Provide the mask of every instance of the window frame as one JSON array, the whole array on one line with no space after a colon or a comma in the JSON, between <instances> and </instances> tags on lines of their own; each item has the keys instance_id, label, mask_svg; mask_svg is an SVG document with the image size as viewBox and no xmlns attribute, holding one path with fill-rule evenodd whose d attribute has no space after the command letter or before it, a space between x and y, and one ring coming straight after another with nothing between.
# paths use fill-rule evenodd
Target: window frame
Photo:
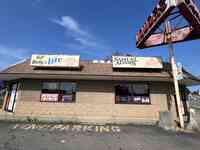
<instances>
[{"instance_id":1,"label":"window frame","mask_svg":"<svg viewBox=\"0 0 200 150\"><path fill-rule=\"evenodd\" d=\"M76 103L76 98L77 88L78 90L77 86L77 83L73 81L60 81L54 80L56 81L42 81L41 86L40 102L43 103ZM62 91L61 88L61 83L68 83L75 84L75 90L74 94L72 90L72 100L70 101L62 101L62 96L64 96L61 91ZM57 83L59 84L58 88L59 86L58 90L54 90L57 92L47 93L49 92L44 92L42 91L46 89L43 89L43 84L45 83ZM56 101L42 101L42 94L58 94L58 100Z\"/></svg>"},{"instance_id":2,"label":"window frame","mask_svg":"<svg viewBox=\"0 0 200 150\"><path fill-rule=\"evenodd\" d=\"M150 90L151 92L150 87L150 83L148 82L120 82L122 83L118 83L114 84L114 90L115 100L115 104L119 104L120 106L120 104L125 105L123 104L128 105L152 105L151 97ZM131 85L132 92L131 96L133 100L134 96L148 97L149 99L149 103L144 103L140 102L142 103L137 103L133 101L131 102L123 102L117 101L116 86L120 85L124 85L123 84L127 85ZM138 94L136 95L134 95L133 85L136 84L144 84L148 86L148 96Z\"/></svg>"}]
</instances>

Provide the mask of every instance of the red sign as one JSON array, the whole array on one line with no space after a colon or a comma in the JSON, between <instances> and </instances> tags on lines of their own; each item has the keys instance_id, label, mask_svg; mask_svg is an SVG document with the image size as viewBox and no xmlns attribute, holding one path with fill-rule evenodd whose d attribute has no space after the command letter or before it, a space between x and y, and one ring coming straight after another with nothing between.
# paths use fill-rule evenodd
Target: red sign
<instances>
[{"instance_id":1,"label":"red sign","mask_svg":"<svg viewBox=\"0 0 200 150\"><path fill-rule=\"evenodd\" d=\"M136 36L136 43L137 47L140 47L149 37L160 25L170 14L170 12L176 7L173 5L168 5L165 0L160 0L158 4L154 9L152 13L145 22L143 26L139 31Z\"/></svg>"},{"instance_id":2,"label":"red sign","mask_svg":"<svg viewBox=\"0 0 200 150\"><path fill-rule=\"evenodd\" d=\"M195 3L194 4L194 0L185 0L185 2L180 3L178 6L180 10L180 12L186 19L190 24L193 27L199 31L200 31L200 12Z\"/></svg>"},{"instance_id":3,"label":"red sign","mask_svg":"<svg viewBox=\"0 0 200 150\"><path fill-rule=\"evenodd\" d=\"M42 94L41 97L41 101L44 102L57 102L58 100L59 94Z\"/></svg>"},{"instance_id":4,"label":"red sign","mask_svg":"<svg viewBox=\"0 0 200 150\"><path fill-rule=\"evenodd\" d=\"M139 48L146 48L154 46L162 45L167 43L163 37L165 36L164 33L158 33L156 34L154 33L165 20L171 15L173 15L172 11L177 7L179 9L179 13L188 21L189 25L188 27L182 28L178 28L173 33L176 38L177 39L172 39L172 42L178 42L191 40L198 39L200 38L200 14L199 10L193 1L194 0L184 0L180 1L172 0L160 0L158 4L154 9L152 13L145 22L143 26L138 32L136 35L136 46ZM180 31L182 31L183 29L184 34L179 35Z\"/></svg>"}]
</instances>

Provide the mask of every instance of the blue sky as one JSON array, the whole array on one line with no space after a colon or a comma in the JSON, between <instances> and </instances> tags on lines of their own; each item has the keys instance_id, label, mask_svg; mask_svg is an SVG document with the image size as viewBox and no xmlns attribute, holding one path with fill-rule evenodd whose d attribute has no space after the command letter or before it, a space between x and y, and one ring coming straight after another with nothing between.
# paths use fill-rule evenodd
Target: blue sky
<instances>
[{"instance_id":1,"label":"blue sky","mask_svg":"<svg viewBox=\"0 0 200 150\"><path fill-rule=\"evenodd\" d=\"M130 0L103 0L99 1L95 0L19 0L15 1L11 0L0 0L0 55L1 59L0 64L1 69L20 60L31 56L32 53L41 54L80 54L82 59L101 59L115 51L118 51L139 56L162 56L165 61L168 58L167 47L165 46L144 50L140 50L135 47L135 35L139 28L142 26L145 19L151 12L158 0L142 0L138 1ZM200 48L199 44L200 40L195 40L197 41L188 42L175 45L175 54L177 62L181 62L186 69L196 75L200 75ZM200 0L197 0L199 5Z\"/></svg>"}]
</instances>

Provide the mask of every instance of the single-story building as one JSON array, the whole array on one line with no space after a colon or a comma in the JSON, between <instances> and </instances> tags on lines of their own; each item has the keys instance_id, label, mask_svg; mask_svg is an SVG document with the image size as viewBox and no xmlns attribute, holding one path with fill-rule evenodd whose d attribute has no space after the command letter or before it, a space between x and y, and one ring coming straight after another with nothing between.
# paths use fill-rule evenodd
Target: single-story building
<instances>
[{"instance_id":1,"label":"single-story building","mask_svg":"<svg viewBox=\"0 0 200 150\"><path fill-rule=\"evenodd\" d=\"M113 56L112 61L80 61L78 56L52 55L33 55L31 59L26 60L11 66L0 72L0 79L6 83L7 91L4 100L3 111L6 116L11 116L14 118L25 118L29 117L33 118L55 120L63 120L82 122L107 123L154 123L158 121L160 112L170 111L176 114L173 82L170 64L162 62L161 58L151 57ZM196 85L200 84L200 80L183 69L183 78L179 81L182 101L184 106L186 100L186 86ZM188 111L183 106L184 112Z\"/></svg>"}]
</instances>

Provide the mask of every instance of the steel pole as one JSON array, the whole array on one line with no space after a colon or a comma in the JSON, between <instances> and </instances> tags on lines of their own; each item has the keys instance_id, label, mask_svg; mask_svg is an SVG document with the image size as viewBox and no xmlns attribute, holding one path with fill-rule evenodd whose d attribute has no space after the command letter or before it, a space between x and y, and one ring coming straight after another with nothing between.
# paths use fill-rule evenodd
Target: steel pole
<instances>
[{"instance_id":1,"label":"steel pole","mask_svg":"<svg viewBox=\"0 0 200 150\"><path fill-rule=\"evenodd\" d=\"M177 67L174 54L174 50L172 40L172 30L170 22L169 21L165 24L167 39L168 45L168 49L169 53L170 61L172 69L173 79L175 90L176 99L177 105L178 114L180 123L180 127L183 128L184 128L184 124L183 115L181 107L181 102L180 93L179 86L177 78Z\"/></svg>"}]
</instances>

